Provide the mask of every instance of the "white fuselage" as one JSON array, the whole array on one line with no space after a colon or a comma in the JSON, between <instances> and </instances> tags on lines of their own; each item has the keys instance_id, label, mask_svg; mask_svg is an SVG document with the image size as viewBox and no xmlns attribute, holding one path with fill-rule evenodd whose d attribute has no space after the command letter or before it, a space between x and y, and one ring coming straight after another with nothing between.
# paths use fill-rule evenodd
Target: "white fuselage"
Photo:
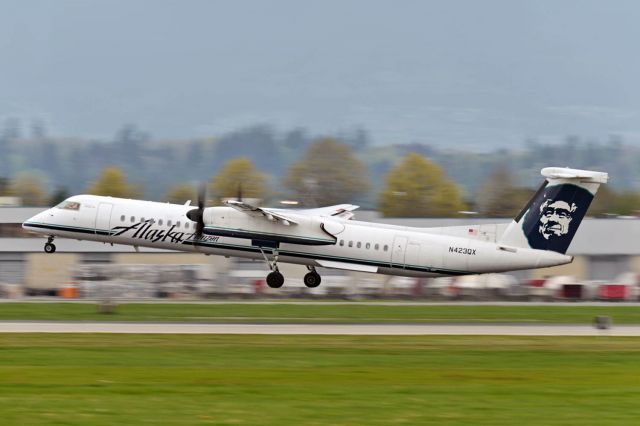
<instances>
[{"instance_id":1,"label":"white fuselage","mask_svg":"<svg viewBox=\"0 0 640 426\"><path fill-rule=\"evenodd\" d=\"M429 229L394 226L328 217L298 216L301 221L322 224L323 232L318 233L318 240L325 239L316 245L280 243L278 248L279 262L396 275L422 277L484 273L552 266L570 262L572 258L555 252L522 248L503 247L498 243L477 238L448 235L440 229L437 234ZM258 259L262 259L261 246L251 239L206 234L200 239L194 238L195 224L185 216L194 206L85 195L69 198L79 204L79 209L51 208L27 220L22 226L26 229L50 236L108 243ZM213 233L218 229L233 229L220 227L216 218L242 220L256 226L256 233L271 231L261 227L261 221L229 207L208 208L214 219L207 223L206 231ZM282 232L294 232L303 225L285 227L278 225ZM262 251L271 254L270 248L263 246ZM295 217L295 210L289 210L290 214Z\"/></svg>"}]
</instances>

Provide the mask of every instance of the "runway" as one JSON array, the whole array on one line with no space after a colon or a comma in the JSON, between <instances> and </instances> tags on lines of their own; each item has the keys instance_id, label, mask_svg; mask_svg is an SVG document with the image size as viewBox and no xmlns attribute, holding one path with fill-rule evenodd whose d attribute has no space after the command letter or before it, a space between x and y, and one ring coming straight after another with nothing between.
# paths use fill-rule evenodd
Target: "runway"
<instances>
[{"instance_id":1,"label":"runway","mask_svg":"<svg viewBox=\"0 0 640 426\"><path fill-rule=\"evenodd\" d=\"M219 324L185 323L91 322L23 321L0 321L0 333L105 333L128 334L252 334L275 335L385 335L389 336L424 335L485 335L518 336L618 336L640 337L640 325L618 325L606 330L598 330L589 325L521 325L517 324L503 325L460 325L366 324L359 325L349 324Z\"/></svg>"},{"instance_id":2,"label":"runway","mask_svg":"<svg viewBox=\"0 0 640 426\"><path fill-rule=\"evenodd\" d=\"M197 300L179 299L175 300L169 299L140 298L130 299L123 298L114 300L119 304L183 305L288 305L319 306L508 306L533 306L596 307L640 307L640 302L622 302L586 301L574 302L552 301L547 302L541 301L436 301L386 300L362 300L358 301L340 300L315 300L311 299L297 300L270 299L260 300L233 299L227 300ZM13 299L0 298L0 304L20 304L24 303L43 304L98 304L101 300L87 299L62 299L58 297L25 297Z\"/></svg>"}]
</instances>

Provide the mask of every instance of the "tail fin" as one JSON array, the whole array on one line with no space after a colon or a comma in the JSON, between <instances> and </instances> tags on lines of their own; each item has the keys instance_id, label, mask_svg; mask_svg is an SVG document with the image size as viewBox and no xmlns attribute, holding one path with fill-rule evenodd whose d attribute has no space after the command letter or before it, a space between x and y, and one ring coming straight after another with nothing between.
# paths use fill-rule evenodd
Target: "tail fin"
<instances>
[{"instance_id":1,"label":"tail fin","mask_svg":"<svg viewBox=\"0 0 640 426\"><path fill-rule=\"evenodd\" d=\"M608 173L564 168L550 167L542 169L541 174L546 178L542 185L532 198L509 226L501 237L500 244L515 247L523 247L544 250L549 250L564 254L567 250L600 185L608 181Z\"/></svg>"}]
</instances>

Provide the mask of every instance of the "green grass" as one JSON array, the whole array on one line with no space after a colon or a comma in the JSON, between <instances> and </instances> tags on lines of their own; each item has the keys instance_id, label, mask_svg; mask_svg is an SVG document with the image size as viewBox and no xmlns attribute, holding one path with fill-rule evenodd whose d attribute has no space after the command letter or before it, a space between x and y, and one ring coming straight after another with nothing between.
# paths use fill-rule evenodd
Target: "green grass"
<instances>
[{"instance_id":1,"label":"green grass","mask_svg":"<svg viewBox=\"0 0 640 426\"><path fill-rule=\"evenodd\" d=\"M255 322L269 323L280 322L325 323L459 323L463 322L498 323L573 323L589 324L596 315L610 315L616 324L640 324L640 308L633 306L543 306L439 305L410 305L398 306L345 304L325 305L249 304L124 304L117 307L115 314L109 315L99 314L96 305L73 303L0 303L0 320L73 320L96 321L166 321L201 322L227 322L232 323Z\"/></svg>"},{"instance_id":2,"label":"green grass","mask_svg":"<svg viewBox=\"0 0 640 426\"><path fill-rule=\"evenodd\" d=\"M59 425L345 425L596 425L637 425L640 418L640 339L629 338L503 337L455 337L433 336L393 337L369 336L233 336L0 334L0 421L2 425L54 424Z\"/></svg>"}]
</instances>

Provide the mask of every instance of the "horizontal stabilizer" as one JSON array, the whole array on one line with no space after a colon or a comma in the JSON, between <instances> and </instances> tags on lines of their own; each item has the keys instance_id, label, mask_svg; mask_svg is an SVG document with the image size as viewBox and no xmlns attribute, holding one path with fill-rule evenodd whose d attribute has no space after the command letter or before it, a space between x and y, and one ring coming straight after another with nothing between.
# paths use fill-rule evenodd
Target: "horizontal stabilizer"
<instances>
[{"instance_id":1,"label":"horizontal stabilizer","mask_svg":"<svg viewBox=\"0 0 640 426\"><path fill-rule=\"evenodd\" d=\"M548 179L561 179L578 180L582 182L598 183L603 184L608 182L608 173L592 171L557 167L548 167L541 170L541 175Z\"/></svg>"}]
</instances>

